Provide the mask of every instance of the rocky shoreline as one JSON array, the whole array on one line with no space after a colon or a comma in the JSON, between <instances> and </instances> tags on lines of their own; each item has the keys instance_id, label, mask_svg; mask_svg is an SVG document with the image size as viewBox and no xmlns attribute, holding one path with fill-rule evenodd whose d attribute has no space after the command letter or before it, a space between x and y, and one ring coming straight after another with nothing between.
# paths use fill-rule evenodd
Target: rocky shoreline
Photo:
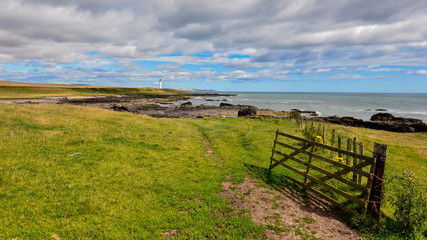
<instances>
[{"instance_id":1,"label":"rocky shoreline","mask_svg":"<svg viewBox=\"0 0 427 240\"><path fill-rule=\"evenodd\" d=\"M115 111L128 112L160 118L191 118L214 117L239 117L243 116L248 117L269 117L282 118L289 117L295 112L309 116L304 118L320 122L325 122L349 126L404 133L427 132L427 124L418 119L396 117L386 112L388 110L382 109L376 109L377 113L372 116L371 121L367 121L350 117L339 117L335 116L323 117L319 117L315 111L301 111L297 109L292 109L291 112L287 111L277 111L269 109L259 109L253 106L247 105L235 105L228 103L228 99L216 100L210 99L219 97L236 96L232 94L192 93L186 93L188 94L150 95L133 94L120 96L102 96L70 97L66 98L62 97L37 100L15 100L6 102L19 103L30 103L35 104L42 103L65 104L81 105L98 107ZM176 103L188 100L197 97L205 98L207 102L217 101L219 105L206 105L194 106L189 101L178 104Z\"/></svg>"},{"instance_id":2,"label":"rocky shoreline","mask_svg":"<svg viewBox=\"0 0 427 240\"><path fill-rule=\"evenodd\" d=\"M252 116L261 116L284 117L288 116L290 112L284 111L276 111L268 109L260 109L247 105L235 105L227 103L228 99L218 100L213 100L210 98L219 97L236 96L232 94L194 93L196 94L158 95L137 95L115 96L102 97L82 98L65 98L58 100L57 104L69 104L91 106L114 110L115 111L127 112L161 118L191 118L214 117L225 117ZM193 106L191 102L187 101L177 105L176 102L188 100L195 97L200 97L205 98L205 101L218 101L218 106L207 105ZM243 114L249 109L253 110L245 114Z\"/></svg>"},{"instance_id":3,"label":"rocky shoreline","mask_svg":"<svg viewBox=\"0 0 427 240\"><path fill-rule=\"evenodd\" d=\"M325 122L337 124L347 126L359 127L380 130L388 131L393 132L408 133L421 132L427 132L427 124L418 119L395 117L388 113L377 113L371 117L371 121L366 121L358 119L351 117L339 117L335 116L325 117L313 117L313 120L321 122Z\"/></svg>"}]
</instances>

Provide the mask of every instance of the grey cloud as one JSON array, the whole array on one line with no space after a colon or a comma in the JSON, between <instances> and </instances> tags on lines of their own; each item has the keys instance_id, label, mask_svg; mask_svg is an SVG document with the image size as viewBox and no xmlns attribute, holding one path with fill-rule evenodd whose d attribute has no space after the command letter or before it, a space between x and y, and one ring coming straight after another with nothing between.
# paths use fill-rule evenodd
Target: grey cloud
<instances>
[{"instance_id":1,"label":"grey cloud","mask_svg":"<svg viewBox=\"0 0 427 240\"><path fill-rule=\"evenodd\" d=\"M286 64L298 67L305 66L314 69L345 65L369 65L373 58L376 64L408 63L425 64L427 53L426 46L421 44L427 39L427 16L427 1L411 0L406 1L390 0L367 1L333 0L318 1L306 0L297 1L285 0L231 0L202 1L198 0L90 0L61 1L55 0L2 0L0 4L0 62L31 59L55 63L88 60L87 51L98 51L102 57L110 56L126 59L157 60L156 55L180 51L187 55L207 51L214 53L221 52L215 58L203 57L185 58L189 56L172 58L171 62L181 66L192 61L196 64L220 64L231 69L259 69L265 67L281 72ZM232 75L200 71L196 72L180 71L175 67L164 66L163 70L172 72L176 75L175 80L191 77L198 79L230 79ZM226 59L234 51L242 51L249 48L251 59ZM152 72L148 73L143 72L141 76L125 75L131 79L161 74ZM89 75L86 70L83 76L88 78L101 77ZM134 71L138 71L138 66L128 67ZM82 76L82 71L75 71L76 76ZM258 73L253 77L267 77ZM268 77L275 77L273 73L268 73Z\"/></svg>"}]
</instances>

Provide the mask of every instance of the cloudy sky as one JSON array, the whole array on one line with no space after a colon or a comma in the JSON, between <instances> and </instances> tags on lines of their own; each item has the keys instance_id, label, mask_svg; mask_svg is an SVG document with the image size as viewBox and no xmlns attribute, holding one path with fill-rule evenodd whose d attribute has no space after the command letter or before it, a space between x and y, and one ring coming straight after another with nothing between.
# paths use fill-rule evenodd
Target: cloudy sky
<instances>
[{"instance_id":1,"label":"cloudy sky","mask_svg":"<svg viewBox=\"0 0 427 240\"><path fill-rule=\"evenodd\" d=\"M342 92L427 92L427 1L423 0L276 0L99 0L0 0L0 79L27 82L154 87L158 79L162 79L165 87L208 89L225 91Z\"/></svg>"}]
</instances>

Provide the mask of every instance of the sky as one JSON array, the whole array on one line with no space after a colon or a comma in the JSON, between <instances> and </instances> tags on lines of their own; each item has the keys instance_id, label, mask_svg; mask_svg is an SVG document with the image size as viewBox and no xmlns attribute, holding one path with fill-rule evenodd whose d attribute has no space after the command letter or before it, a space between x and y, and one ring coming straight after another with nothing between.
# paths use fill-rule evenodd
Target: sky
<instances>
[{"instance_id":1,"label":"sky","mask_svg":"<svg viewBox=\"0 0 427 240\"><path fill-rule=\"evenodd\" d=\"M427 93L427 1L422 0L237 0L72 0L0 0L0 80L40 83L78 84L138 87L157 87L160 78L165 88L191 89L205 89L221 91L308 92L382 92Z\"/></svg>"}]
</instances>

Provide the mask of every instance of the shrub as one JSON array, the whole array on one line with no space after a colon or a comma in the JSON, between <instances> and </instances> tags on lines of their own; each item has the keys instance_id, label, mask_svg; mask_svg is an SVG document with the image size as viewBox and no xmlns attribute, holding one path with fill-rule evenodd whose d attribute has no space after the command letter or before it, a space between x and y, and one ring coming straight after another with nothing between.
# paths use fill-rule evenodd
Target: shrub
<instances>
[{"instance_id":1,"label":"shrub","mask_svg":"<svg viewBox=\"0 0 427 240\"><path fill-rule=\"evenodd\" d=\"M403 170L403 177L395 177L392 181L400 180L395 186L394 193L390 197L391 203L395 208L394 216L395 218L394 230L404 237L409 237L411 238L423 231L427 218L427 194L426 187L419 183L419 180L412 171Z\"/></svg>"}]
</instances>

